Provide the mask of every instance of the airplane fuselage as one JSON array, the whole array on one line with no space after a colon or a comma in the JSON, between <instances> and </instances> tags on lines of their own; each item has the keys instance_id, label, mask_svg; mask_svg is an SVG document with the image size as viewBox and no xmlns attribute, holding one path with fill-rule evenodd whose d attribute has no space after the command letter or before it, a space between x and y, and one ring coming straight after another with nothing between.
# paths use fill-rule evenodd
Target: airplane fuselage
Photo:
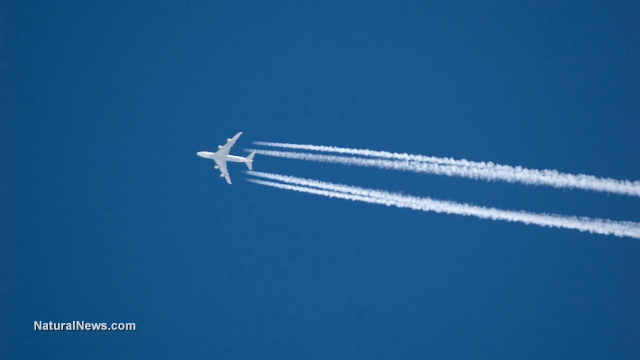
<instances>
[{"instance_id":1,"label":"airplane fuselage","mask_svg":"<svg viewBox=\"0 0 640 360\"><path fill-rule=\"evenodd\" d=\"M249 160L247 158L238 156L230 155L226 155L224 158L225 161L238 162L248 162Z\"/></svg>"},{"instance_id":2,"label":"airplane fuselage","mask_svg":"<svg viewBox=\"0 0 640 360\"><path fill-rule=\"evenodd\" d=\"M197 155L201 157L216 160L228 162L241 162L246 163L250 161L250 160L245 157L236 156L232 155L216 155L216 153L201 151L203 152L198 152Z\"/></svg>"}]
</instances>

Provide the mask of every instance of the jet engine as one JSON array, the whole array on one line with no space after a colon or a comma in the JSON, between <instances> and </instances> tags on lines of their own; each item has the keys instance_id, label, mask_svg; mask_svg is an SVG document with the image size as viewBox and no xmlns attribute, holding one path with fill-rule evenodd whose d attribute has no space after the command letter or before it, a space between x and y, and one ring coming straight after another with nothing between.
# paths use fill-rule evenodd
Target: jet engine
<instances>
[{"instance_id":1,"label":"jet engine","mask_svg":"<svg viewBox=\"0 0 640 360\"><path fill-rule=\"evenodd\" d=\"M227 141L228 142L232 140L233 139L228 138Z\"/></svg>"},{"instance_id":2,"label":"jet engine","mask_svg":"<svg viewBox=\"0 0 640 360\"><path fill-rule=\"evenodd\" d=\"M214 167L215 169L219 169L219 166L215 165Z\"/></svg>"},{"instance_id":3,"label":"jet engine","mask_svg":"<svg viewBox=\"0 0 640 360\"><path fill-rule=\"evenodd\" d=\"M224 177L224 174L220 174L220 177Z\"/></svg>"},{"instance_id":4,"label":"jet engine","mask_svg":"<svg viewBox=\"0 0 640 360\"><path fill-rule=\"evenodd\" d=\"M221 149L223 146L222 145L218 145L218 149Z\"/></svg>"}]
</instances>

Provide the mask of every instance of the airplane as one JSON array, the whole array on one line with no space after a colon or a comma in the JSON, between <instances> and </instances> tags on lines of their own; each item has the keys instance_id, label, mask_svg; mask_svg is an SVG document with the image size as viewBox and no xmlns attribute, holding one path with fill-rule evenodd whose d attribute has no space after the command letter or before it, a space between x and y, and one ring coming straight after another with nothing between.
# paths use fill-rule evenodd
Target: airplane
<instances>
[{"instance_id":1,"label":"airplane","mask_svg":"<svg viewBox=\"0 0 640 360\"><path fill-rule=\"evenodd\" d=\"M225 178L228 184L232 184L227 168L227 162L244 162L251 171L252 169L253 158L256 152L250 153L246 158L244 157L229 155L229 152L231 148L242 134L241 131L232 138L227 139L227 144L223 146L221 145L218 146L218 151L214 153L205 151L197 152L198 156L205 158L213 159L216 163L215 168L220 170L221 172L220 176Z\"/></svg>"}]
</instances>

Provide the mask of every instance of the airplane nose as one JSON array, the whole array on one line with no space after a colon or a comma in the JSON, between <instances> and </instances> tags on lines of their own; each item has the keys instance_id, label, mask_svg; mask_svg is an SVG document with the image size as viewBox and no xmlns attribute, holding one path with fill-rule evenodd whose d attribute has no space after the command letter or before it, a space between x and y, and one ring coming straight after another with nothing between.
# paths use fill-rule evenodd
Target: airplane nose
<instances>
[{"instance_id":1,"label":"airplane nose","mask_svg":"<svg viewBox=\"0 0 640 360\"><path fill-rule=\"evenodd\" d=\"M202 157L206 157L206 152L204 152L200 151L202 152L197 152L196 155Z\"/></svg>"}]
</instances>

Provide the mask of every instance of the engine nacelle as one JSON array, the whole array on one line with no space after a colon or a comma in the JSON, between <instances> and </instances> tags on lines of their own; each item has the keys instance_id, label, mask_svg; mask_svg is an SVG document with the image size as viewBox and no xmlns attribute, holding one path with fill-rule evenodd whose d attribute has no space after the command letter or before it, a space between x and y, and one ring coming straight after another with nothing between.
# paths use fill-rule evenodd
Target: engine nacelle
<instances>
[{"instance_id":1,"label":"engine nacelle","mask_svg":"<svg viewBox=\"0 0 640 360\"><path fill-rule=\"evenodd\" d=\"M218 145L218 149L221 149L223 146L222 145Z\"/></svg>"},{"instance_id":2,"label":"engine nacelle","mask_svg":"<svg viewBox=\"0 0 640 360\"><path fill-rule=\"evenodd\" d=\"M214 167L215 169L219 169L219 166L215 165Z\"/></svg>"},{"instance_id":3,"label":"engine nacelle","mask_svg":"<svg viewBox=\"0 0 640 360\"><path fill-rule=\"evenodd\" d=\"M232 140L233 139L228 138L227 141L228 142Z\"/></svg>"},{"instance_id":4,"label":"engine nacelle","mask_svg":"<svg viewBox=\"0 0 640 360\"><path fill-rule=\"evenodd\" d=\"M224 174L220 174L220 177L224 177Z\"/></svg>"}]
</instances>

